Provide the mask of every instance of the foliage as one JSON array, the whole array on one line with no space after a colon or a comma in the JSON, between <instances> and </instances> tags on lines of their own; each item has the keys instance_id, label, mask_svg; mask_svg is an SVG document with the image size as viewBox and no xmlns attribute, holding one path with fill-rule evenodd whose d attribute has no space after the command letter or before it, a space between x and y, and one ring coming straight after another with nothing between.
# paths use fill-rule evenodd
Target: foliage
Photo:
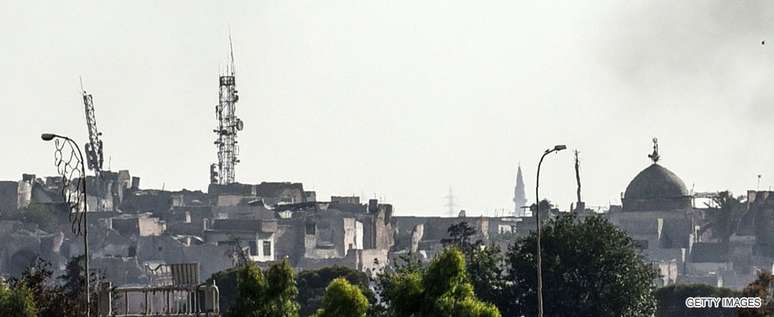
<instances>
[{"instance_id":1,"label":"foliage","mask_svg":"<svg viewBox=\"0 0 774 317\"><path fill-rule=\"evenodd\" d=\"M40 229L49 232L53 232L57 227L58 223L58 219L56 215L47 206L36 203L32 203L21 211L21 220L27 223L33 223L37 224Z\"/></svg>"},{"instance_id":2,"label":"foliage","mask_svg":"<svg viewBox=\"0 0 774 317\"><path fill-rule=\"evenodd\" d=\"M38 317L38 312L32 292L26 285L22 283L11 288L3 282L0 285L0 316L29 317Z\"/></svg>"},{"instance_id":3,"label":"foliage","mask_svg":"<svg viewBox=\"0 0 774 317\"><path fill-rule=\"evenodd\" d=\"M252 263L248 263L241 268L237 274L238 295L235 304L229 312L231 316L235 317L240 316L250 317L267 316L267 311L265 305L266 291L267 285L263 274L259 267Z\"/></svg>"},{"instance_id":4,"label":"foliage","mask_svg":"<svg viewBox=\"0 0 774 317\"><path fill-rule=\"evenodd\" d=\"M504 279L502 265L503 259L500 248L495 245L488 246L484 246L481 240L473 242L472 237L476 234L475 230L464 221L449 227L448 232L451 238L450 241L460 249L464 253L467 266L467 273L474 288L476 295L481 299L487 302L492 303L499 307L505 304L500 301L506 300L502 295L502 291L504 287Z\"/></svg>"},{"instance_id":5,"label":"foliage","mask_svg":"<svg viewBox=\"0 0 774 317\"><path fill-rule=\"evenodd\" d=\"M220 310L224 312L230 311L235 306L238 295L238 275L245 267L238 267L236 268L232 268L215 273L205 282L210 285L214 281L218 288L220 296Z\"/></svg>"},{"instance_id":6,"label":"foliage","mask_svg":"<svg viewBox=\"0 0 774 317\"><path fill-rule=\"evenodd\" d=\"M479 240L474 242L473 239L476 234L476 230L469 225L466 221L462 221L449 227L447 231L450 237L450 241L449 242L455 245L466 254L472 249L478 247L482 242Z\"/></svg>"},{"instance_id":7,"label":"foliage","mask_svg":"<svg viewBox=\"0 0 774 317\"><path fill-rule=\"evenodd\" d=\"M369 287L369 278L365 273L345 267L337 266L322 268L318 270L311 270L303 271L298 274L297 281L299 292L300 315L304 316L308 316L315 312L320 306L323 300L324 293L332 281L338 278L343 278L352 285L357 286L367 299L369 303L374 304L376 300L374 293Z\"/></svg>"},{"instance_id":8,"label":"foliage","mask_svg":"<svg viewBox=\"0 0 774 317\"><path fill-rule=\"evenodd\" d=\"M757 279L752 282L742 290L742 297L758 297L762 299L762 304L760 308L756 309L740 309L738 315L740 317L753 317L774 316L774 299L773 301L774 294L771 292L774 281L774 275L767 271L763 271L758 274Z\"/></svg>"},{"instance_id":9,"label":"foliage","mask_svg":"<svg viewBox=\"0 0 774 317\"><path fill-rule=\"evenodd\" d=\"M277 264L272 265L265 275L258 266L253 263L246 264L237 271L237 297L228 314L229 316L264 317L294 317L299 316L296 300L297 291L294 272L287 262L287 260Z\"/></svg>"},{"instance_id":10,"label":"foliage","mask_svg":"<svg viewBox=\"0 0 774 317\"><path fill-rule=\"evenodd\" d=\"M24 271L20 277L9 280L10 286L15 289L22 287L27 288L31 294L38 311L37 316L42 317L59 317L82 316L78 313L83 307L82 301L83 297L80 293L72 295L67 293L63 287L56 284L52 277L53 273L48 262L38 258L35 263Z\"/></svg>"},{"instance_id":11,"label":"foliage","mask_svg":"<svg viewBox=\"0 0 774 317\"><path fill-rule=\"evenodd\" d=\"M739 199L734 197L732 193L728 191L724 191L712 198L712 204L707 204L708 210L707 214L710 219L708 226L703 229L712 228L713 237L719 239L724 243L728 243L730 238L734 233L744 211L744 206Z\"/></svg>"},{"instance_id":12,"label":"foliage","mask_svg":"<svg viewBox=\"0 0 774 317\"><path fill-rule=\"evenodd\" d=\"M393 272L384 273L380 278L380 294L387 305L387 316L421 317L440 316L500 316L498 309L492 305L482 302L476 298L472 286L468 280L463 253L455 247L451 247L438 254L426 269L422 270L411 267L400 268Z\"/></svg>"},{"instance_id":13,"label":"foliage","mask_svg":"<svg viewBox=\"0 0 774 317\"><path fill-rule=\"evenodd\" d=\"M283 262L271 266L266 275L266 279L268 283L267 292L266 294L269 302L269 316L286 317L290 317L299 316L299 306L295 299L298 293L296 285L295 273L286 260L281 261Z\"/></svg>"},{"instance_id":14,"label":"foliage","mask_svg":"<svg viewBox=\"0 0 774 317\"><path fill-rule=\"evenodd\" d=\"M326 289L323 301L320 309L312 316L317 317L365 317L369 304L368 300L363 294L358 286L350 284L345 278L335 278Z\"/></svg>"},{"instance_id":15,"label":"foliage","mask_svg":"<svg viewBox=\"0 0 774 317\"><path fill-rule=\"evenodd\" d=\"M736 316L737 310L732 308L687 308L685 304L686 297L740 297L740 292L726 288L721 288L703 284L690 284L688 285L671 285L657 289L654 293L657 303L656 317L682 316L689 317L731 317Z\"/></svg>"},{"instance_id":16,"label":"foliage","mask_svg":"<svg viewBox=\"0 0 774 317\"><path fill-rule=\"evenodd\" d=\"M471 254L467 256L467 271L476 294L481 300L494 304L498 307L504 307L511 299L503 297L503 292L506 286L502 264L504 260L502 253L499 247L495 245L491 245L481 248L472 250Z\"/></svg>"},{"instance_id":17,"label":"foliage","mask_svg":"<svg viewBox=\"0 0 774 317\"><path fill-rule=\"evenodd\" d=\"M542 199L539 203L541 213L541 217L543 217L547 216L550 212L554 212L559 211L554 208L554 207L553 203L546 199ZM536 204L532 203L529 208L533 215L535 215L534 214L536 210Z\"/></svg>"},{"instance_id":18,"label":"foliage","mask_svg":"<svg viewBox=\"0 0 774 317\"><path fill-rule=\"evenodd\" d=\"M572 214L558 216L543 228L542 250L543 262L543 295L547 300L544 306L545 316L651 316L655 310L655 300L653 296L652 282L657 276L656 270L644 261L634 246L632 238L600 216L589 216L580 221ZM536 235L533 231L530 235L516 241L507 253L508 288L505 293L508 305L502 308L507 316L537 315L536 268Z\"/></svg>"},{"instance_id":19,"label":"foliage","mask_svg":"<svg viewBox=\"0 0 774 317\"><path fill-rule=\"evenodd\" d=\"M84 261L85 257L81 255L70 259L66 265L64 274L58 277L62 284L62 288L66 296L73 299L79 299L83 297L85 284Z\"/></svg>"}]
</instances>

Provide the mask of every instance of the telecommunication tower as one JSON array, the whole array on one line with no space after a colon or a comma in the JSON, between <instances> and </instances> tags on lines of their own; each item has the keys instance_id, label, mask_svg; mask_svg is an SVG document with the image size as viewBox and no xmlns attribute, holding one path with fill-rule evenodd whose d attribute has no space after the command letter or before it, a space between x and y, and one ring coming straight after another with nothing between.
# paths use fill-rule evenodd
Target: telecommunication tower
<instances>
[{"instance_id":1,"label":"telecommunication tower","mask_svg":"<svg viewBox=\"0 0 774 317\"><path fill-rule=\"evenodd\" d=\"M83 101L85 108L85 113L88 133L89 135L89 142L85 144L86 159L88 168L94 171L96 176L99 177L101 173L104 160L103 151L103 143L100 137L102 134L97 128L97 124L96 120L92 95L87 93L83 88L83 85L81 81L81 88Z\"/></svg>"},{"instance_id":2,"label":"telecommunication tower","mask_svg":"<svg viewBox=\"0 0 774 317\"><path fill-rule=\"evenodd\" d=\"M235 82L235 69L233 49L230 34L229 41L230 59L225 74L219 75L219 102L216 106L216 116L218 121L218 125L217 129L213 130L217 136L215 143L218 149L218 163L210 165L210 182L214 184L227 184L234 183L235 179L235 165L239 162L238 155L239 150L236 139L237 132L243 130L243 121L236 116L236 104L239 98L237 92Z\"/></svg>"}]
</instances>

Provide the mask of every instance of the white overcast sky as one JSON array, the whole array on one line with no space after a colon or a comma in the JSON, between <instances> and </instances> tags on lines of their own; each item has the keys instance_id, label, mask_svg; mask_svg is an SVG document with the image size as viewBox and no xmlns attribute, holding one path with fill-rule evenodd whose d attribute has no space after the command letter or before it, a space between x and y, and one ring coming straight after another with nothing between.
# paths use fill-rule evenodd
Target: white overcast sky
<instances>
[{"instance_id":1,"label":"white overcast sky","mask_svg":"<svg viewBox=\"0 0 774 317\"><path fill-rule=\"evenodd\" d=\"M0 179L18 180L23 172L54 175L52 145L41 142L38 135L46 130L68 135L85 142L87 135L77 76L82 76L95 101L96 114L112 169L130 169L146 188L207 189L209 164L216 160L214 106L217 101L217 76L227 54L227 29L231 27L237 61L238 113L246 125L239 137L242 156L236 171L239 182L284 181L302 182L322 199L334 194L376 195L394 204L399 214L445 214L444 197L451 185L460 207L475 215L511 208L517 164L521 162L530 199L534 194L534 173L541 151L559 142L581 151L584 199L592 206L615 204L631 178L648 165L652 136L660 138L662 163L697 191L730 190L739 193L756 186L756 174L763 174L762 188L774 184L774 106L774 3L767 1L617 1L424 1L408 0L386 1L0 1L0 133L3 150ZM574 180L570 150L545 161L542 194L566 209L574 198Z\"/></svg>"}]
</instances>

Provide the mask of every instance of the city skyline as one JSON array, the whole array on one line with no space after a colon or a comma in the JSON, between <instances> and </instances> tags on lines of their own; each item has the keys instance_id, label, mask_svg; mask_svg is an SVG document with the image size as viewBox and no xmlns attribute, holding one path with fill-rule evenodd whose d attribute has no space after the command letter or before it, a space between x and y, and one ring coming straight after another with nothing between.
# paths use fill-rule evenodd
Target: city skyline
<instances>
[{"instance_id":1,"label":"city skyline","mask_svg":"<svg viewBox=\"0 0 774 317\"><path fill-rule=\"evenodd\" d=\"M521 162L528 199L534 196L534 171L541 152L559 143L580 151L584 201L591 207L616 203L632 177L650 164L651 138L659 137L663 164L697 191L733 190L737 195L756 187L757 175L762 173L761 190L774 183L773 150L764 146L774 129L767 124L774 114L769 104L774 98L766 89L774 79L774 50L765 42L774 28L774 4L755 2L740 5L718 1L684 4L661 1L640 1L627 4L606 1L555 6L496 2L490 8L462 3L363 3L358 6L336 6L343 3L239 3L231 5L140 2L132 7L94 2L80 4L7 3L1 15L3 28L19 30L0 35L7 49L0 51L3 101L0 123L5 155L0 178L18 180L23 172L54 176L50 146L38 140L41 132L54 132L74 137L81 145L88 140L77 77L83 76L85 89L94 95L95 111L105 145L105 168L126 169L142 178L142 188L207 190L209 165L217 159L212 137L219 71L226 65L229 25L233 35L240 97L237 113L248 123L240 134L241 162L236 168L237 182L286 181L301 182L323 200L332 195L377 195L394 204L398 214L447 215L444 197L452 186L457 207L472 215L512 209L517 165ZM541 193L566 210L576 197L571 150L548 156L541 171Z\"/></svg>"}]
</instances>

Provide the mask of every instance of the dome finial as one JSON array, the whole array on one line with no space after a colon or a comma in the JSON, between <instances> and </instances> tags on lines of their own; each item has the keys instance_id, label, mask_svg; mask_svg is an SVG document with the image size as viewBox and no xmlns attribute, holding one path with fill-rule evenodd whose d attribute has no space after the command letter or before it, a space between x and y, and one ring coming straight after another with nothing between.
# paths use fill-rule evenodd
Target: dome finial
<instances>
[{"instance_id":1,"label":"dome finial","mask_svg":"<svg viewBox=\"0 0 774 317\"><path fill-rule=\"evenodd\" d=\"M648 155L649 159L650 157L652 161L653 159L653 163L657 163L659 161L660 157L658 149L658 140L655 136L652 140L653 144L653 153Z\"/></svg>"}]
</instances>

